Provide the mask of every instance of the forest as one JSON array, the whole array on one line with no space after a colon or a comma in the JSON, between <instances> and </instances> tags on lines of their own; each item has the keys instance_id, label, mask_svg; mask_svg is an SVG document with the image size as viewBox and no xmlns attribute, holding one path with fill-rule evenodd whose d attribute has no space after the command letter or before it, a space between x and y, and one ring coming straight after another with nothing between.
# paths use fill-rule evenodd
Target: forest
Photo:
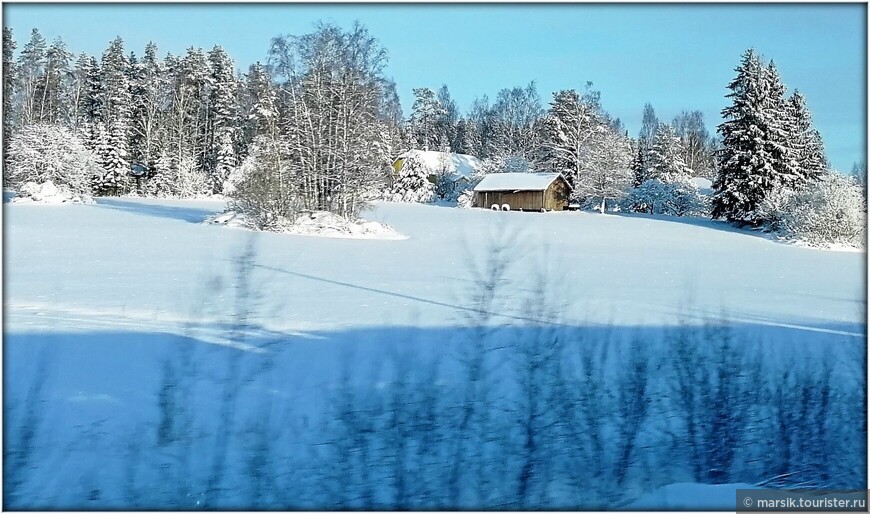
<instances>
[{"instance_id":1,"label":"forest","mask_svg":"<svg viewBox=\"0 0 870 514\"><path fill-rule=\"evenodd\" d=\"M394 81L386 73L389 52L359 22L348 29L319 22L309 34L277 36L270 41L267 60L239 73L231 56L219 45L207 51L192 46L182 55L160 55L157 45L149 42L141 56L127 49L121 36L112 41L102 56L74 55L60 38L48 44L36 28L15 58L16 43L10 28L4 27L4 158L7 184L13 187L49 180L80 195L191 197L223 194L232 208L247 213L254 228L272 230L308 211L329 211L353 220L374 199L399 199L406 201L458 200L467 206L470 190L445 199L419 166L408 165L397 176L389 165L405 150L418 149L467 154L484 160L469 189L487 173L557 171L572 185L572 201L591 209L716 218L811 242L862 246L866 165L856 163L851 177L829 169L822 140L803 95L797 89L789 94L774 64L750 48L741 56L716 135L709 133L702 112L686 109L669 123L659 120L651 103L644 104L642 127L635 138L602 106L602 95L589 81L581 87L553 92L548 104L543 101L534 83L501 89L492 101L484 94L461 114L447 86L414 88L411 113L404 115ZM700 194L692 179L700 176L713 182L711 197Z\"/></svg>"}]
</instances>

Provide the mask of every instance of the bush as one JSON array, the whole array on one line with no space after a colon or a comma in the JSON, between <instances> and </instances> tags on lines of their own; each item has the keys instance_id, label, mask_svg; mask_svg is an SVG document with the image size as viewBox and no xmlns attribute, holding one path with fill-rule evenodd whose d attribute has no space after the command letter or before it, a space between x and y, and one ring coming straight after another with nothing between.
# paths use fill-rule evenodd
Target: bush
<instances>
[{"instance_id":1,"label":"bush","mask_svg":"<svg viewBox=\"0 0 870 514\"><path fill-rule=\"evenodd\" d=\"M24 127L10 138L6 163L6 178L11 186L20 186L28 182L42 184L50 181L60 188L65 189L76 195L89 194L91 190L91 180L95 175L97 165L95 154L86 148L81 140L67 128L48 124L35 124Z\"/></svg>"},{"instance_id":2,"label":"bush","mask_svg":"<svg viewBox=\"0 0 870 514\"><path fill-rule=\"evenodd\" d=\"M834 172L829 172L816 181L791 194L786 194L781 207L772 214L768 213L772 227L786 236L803 240L811 244L844 244L862 247L866 246L866 219L867 205L861 186L851 179ZM773 204L776 200L767 203Z\"/></svg>"},{"instance_id":3,"label":"bush","mask_svg":"<svg viewBox=\"0 0 870 514\"><path fill-rule=\"evenodd\" d=\"M662 214L674 216L699 216L706 215L708 209L705 200L691 182L679 180L672 182L665 182L655 179L645 180L639 187L632 189L624 202L624 207L627 211L654 214Z\"/></svg>"},{"instance_id":4,"label":"bush","mask_svg":"<svg viewBox=\"0 0 870 514\"><path fill-rule=\"evenodd\" d=\"M290 171L281 157L280 149L270 139L257 137L250 155L246 158L238 172L232 174L232 187L224 189L231 199L229 208L245 215L256 228L263 230L275 230L289 222L292 223L299 215L302 209L299 192L295 187Z\"/></svg>"}]
</instances>

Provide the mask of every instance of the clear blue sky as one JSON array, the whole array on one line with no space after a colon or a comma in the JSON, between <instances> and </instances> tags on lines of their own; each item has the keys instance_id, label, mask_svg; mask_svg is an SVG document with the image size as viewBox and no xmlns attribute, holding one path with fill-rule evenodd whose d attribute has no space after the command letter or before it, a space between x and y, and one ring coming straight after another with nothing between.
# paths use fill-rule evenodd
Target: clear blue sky
<instances>
[{"instance_id":1,"label":"clear blue sky","mask_svg":"<svg viewBox=\"0 0 870 514\"><path fill-rule=\"evenodd\" d=\"M638 132L644 102L650 102L661 119L669 121L681 110L703 110L711 131L721 121L719 113L726 104L726 88L743 51L751 46L775 61L787 87L804 92L834 167L847 172L855 161L865 161L867 131L866 8L865 4L731 4L515 5L263 4L8 4L3 5L4 25L12 28L20 48L35 26L48 41L61 36L72 51L100 55L114 36L123 36L128 49L140 53L150 39L164 52L181 53L188 45L209 48L218 43L228 50L242 71L255 61L265 59L270 39L279 34L303 34L320 18L346 27L359 19L390 53L389 74L395 79L406 115L410 110L412 87L437 87L446 83L462 112L481 94L494 98L499 89L537 82L543 101L548 102L554 90L582 87L587 80L602 92L603 107L622 120L633 136Z\"/></svg>"}]
</instances>

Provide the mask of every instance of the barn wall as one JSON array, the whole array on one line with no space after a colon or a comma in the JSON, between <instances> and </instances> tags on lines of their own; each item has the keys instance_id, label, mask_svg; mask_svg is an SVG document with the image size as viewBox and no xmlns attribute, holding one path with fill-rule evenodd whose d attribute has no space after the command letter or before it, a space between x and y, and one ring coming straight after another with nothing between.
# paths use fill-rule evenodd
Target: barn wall
<instances>
[{"instance_id":1,"label":"barn wall","mask_svg":"<svg viewBox=\"0 0 870 514\"><path fill-rule=\"evenodd\" d=\"M509 204L512 210L540 210L543 205L542 191L532 191L506 192L502 191L500 192L479 192L475 193L475 207L490 208L493 203L500 205Z\"/></svg>"},{"instance_id":2,"label":"barn wall","mask_svg":"<svg viewBox=\"0 0 870 514\"><path fill-rule=\"evenodd\" d=\"M549 210L564 210L567 194L567 187L560 179L553 182L546 191L530 191L508 192L504 191L486 192L475 192L474 206L489 209L493 203L500 205L509 204L512 210L525 210L538 211L543 207Z\"/></svg>"},{"instance_id":3,"label":"barn wall","mask_svg":"<svg viewBox=\"0 0 870 514\"><path fill-rule=\"evenodd\" d=\"M560 180L555 180L550 186L546 192L545 204L547 209L559 211L564 210L567 198L568 198L568 188L565 183Z\"/></svg>"}]
</instances>

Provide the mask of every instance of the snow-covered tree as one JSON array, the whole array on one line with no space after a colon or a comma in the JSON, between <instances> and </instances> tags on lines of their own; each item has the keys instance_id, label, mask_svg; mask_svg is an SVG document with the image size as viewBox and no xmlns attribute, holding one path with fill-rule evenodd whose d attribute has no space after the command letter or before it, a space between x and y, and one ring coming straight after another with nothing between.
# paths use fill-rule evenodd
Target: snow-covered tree
<instances>
[{"instance_id":1,"label":"snow-covered tree","mask_svg":"<svg viewBox=\"0 0 870 514\"><path fill-rule=\"evenodd\" d=\"M409 130L413 141L418 148L426 150L443 151L449 146L449 140L446 133L445 125L449 116L448 112L438 99L435 92L428 88L415 88L413 92L415 99L409 121Z\"/></svg>"},{"instance_id":2,"label":"snow-covered tree","mask_svg":"<svg viewBox=\"0 0 870 514\"><path fill-rule=\"evenodd\" d=\"M95 182L95 192L99 194L120 194L126 187L130 168L128 157L128 135L130 122L131 104L129 73L129 58L124 54L123 41L120 37L112 41L109 47L103 54L101 68L102 86L100 108L100 126L98 130L97 151L103 172Z\"/></svg>"},{"instance_id":3,"label":"snow-covered tree","mask_svg":"<svg viewBox=\"0 0 870 514\"><path fill-rule=\"evenodd\" d=\"M607 200L618 200L624 197L631 185L633 178L633 174L630 168L631 160L631 147L630 142L624 134L616 133L607 125L600 127L594 143L590 146L587 167L577 179L571 197L586 203L591 202L597 203L600 212L604 214Z\"/></svg>"},{"instance_id":4,"label":"snow-covered tree","mask_svg":"<svg viewBox=\"0 0 870 514\"><path fill-rule=\"evenodd\" d=\"M796 180L794 164L790 159L785 123L786 117L783 98L784 89L773 65L765 67L757 54L751 49L745 52L737 69L737 75L727 87L732 91L727 96L733 103L722 111L725 121L717 128L723 139L723 147L718 156L718 173L713 185L714 194L712 216L738 222L756 224L760 222L756 211L759 204L770 191L782 184Z\"/></svg>"},{"instance_id":5,"label":"snow-covered tree","mask_svg":"<svg viewBox=\"0 0 870 514\"><path fill-rule=\"evenodd\" d=\"M437 92L437 100L441 107L442 116L438 124L440 130L450 152L461 153L461 136L459 133L459 113L455 102L450 95L448 87L445 83Z\"/></svg>"},{"instance_id":6,"label":"snow-covered tree","mask_svg":"<svg viewBox=\"0 0 870 514\"><path fill-rule=\"evenodd\" d=\"M684 111L674 118L672 125L676 136L680 139L683 161L691 171L691 175L695 177L715 178L713 141L705 125L703 113L697 110L693 111Z\"/></svg>"},{"instance_id":7,"label":"snow-covered tree","mask_svg":"<svg viewBox=\"0 0 870 514\"><path fill-rule=\"evenodd\" d=\"M640 131L638 137L638 141L641 149L646 152L652 144L654 137L659 125L659 121L653 107L650 103L646 103L643 109L642 122Z\"/></svg>"},{"instance_id":8,"label":"snow-covered tree","mask_svg":"<svg viewBox=\"0 0 870 514\"><path fill-rule=\"evenodd\" d=\"M31 38L23 47L17 61L18 93L19 97L18 102L20 106L20 124L25 125L39 121L40 100L39 93L39 82L45 71L47 49L45 40L35 27L31 33Z\"/></svg>"},{"instance_id":9,"label":"snow-covered tree","mask_svg":"<svg viewBox=\"0 0 870 514\"><path fill-rule=\"evenodd\" d=\"M691 178L691 171L683 160L683 150L680 140L675 135L669 124L659 124L648 151L646 164L647 174L646 179L656 179L668 183Z\"/></svg>"},{"instance_id":10,"label":"snow-covered tree","mask_svg":"<svg viewBox=\"0 0 870 514\"><path fill-rule=\"evenodd\" d=\"M788 140L792 154L792 158L796 160L797 171L798 175L797 185L816 180L828 169L828 165L821 136L818 131L814 129L812 122L812 116L807 106L804 96L796 90L787 100Z\"/></svg>"},{"instance_id":11,"label":"snow-covered tree","mask_svg":"<svg viewBox=\"0 0 870 514\"><path fill-rule=\"evenodd\" d=\"M130 130L131 161L142 163L149 167L148 181L156 173L155 166L162 153L165 140L164 131L164 123L168 100L168 80L164 66L157 56L157 46L149 42L146 46L143 58L135 63L131 62L131 94L132 108Z\"/></svg>"},{"instance_id":12,"label":"snow-covered tree","mask_svg":"<svg viewBox=\"0 0 870 514\"><path fill-rule=\"evenodd\" d=\"M288 157L296 178L305 209L325 210L353 219L373 196L383 188L384 171L394 156L389 141L390 130L384 110L390 87L384 73L387 60L386 52L361 24L356 24L347 32L331 24L319 24L313 33L291 38L276 38L273 42L270 59L281 89L280 130L288 145Z\"/></svg>"},{"instance_id":13,"label":"snow-covered tree","mask_svg":"<svg viewBox=\"0 0 870 514\"><path fill-rule=\"evenodd\" d=\"M646 151L640 146L639 142L635 142L633 150L633 157L630 166L633 176L632 187L637 187L642 183L648 179Z\"/></svg>"},{"instance_id":14,"label":"snow-covered tree","mask_svg":"<svg viewBox=\"0 0 870 514\"><path fill-rule=\"evenodd\" d=\"M245 155L257 134L271 136L276 133L278 120L277 97L269 72L263 65L258 62L250 66L249 70L245 77L245 102L243 110L243 144L242 144Z\"/></svg>"},{"instance_id":15,"label":"snow-covered tree","mask_svg":"<svg viewBox=\"0 0 870 514\"><path fill-rule=\"evenodd\" d=\"M389 198L393 201L400 202L416 202L425 203L433 200L435 191L434 186L428 179L428 171L424 164L413 155L405 159L399 175L394 184Z\"/></svg>"},{"instance_id":16,"label":"snow-covered tree","mask_svg":"<svg viewBox=\"0 0 870 514\"><path fill-rule=\"evenodd\" d=\"M11 186L16 187L28 182L44 183L51 180L56 186L65 188L75 194L90 194L91 180L96 170L95 156L74 133L65 127L45 124L31 124L15 132L9 142L5 178Z\"/></svg>"},{"instance_id":17,"label":"snow-covered tree","mask_svg":"<svg viewBox=\"0 0 870 514\"><path fill-rule=\"evenodd\" d=\"M485 95L474 100L465 118L465 130L463 136L463 144L464 152L482 159L489 156L492 144L492 135L493 127L492 112L489 103L488 97Z\"/></svg>"},{"instance_id":18,"label":"snow-covered tree","mask_svg":"<svg viewBox=\"0 0 870 514\"><path fill-rule=\"evenodd\" d=\"M256 137L251 148L251 153L243 162L227 190L231 200L230 207L245 214L257 228L264 230L277 229L283 224L293 222L303 209L302 200L285 149L273 138L263 135Z\"/></svg>"},{"instance_id":19,"label":"snow-covered tree","mask_svg":"<svg viewBox=\"0 0 870 514\"><path fill-rule=\"evenodd\" d=\"M37 95L39 108L37 118L40 122L54 124L67 121L65 117L70 107L67 102L66 92L69 86L70 74L70 62L73 55L68 51L64 42L59 37L47 48L44 71L37 83Z\"/></svg>"},{"instance_id":20,"label":"snow-covered tree","mask_svg":"<svg viewBox=\"0 0 870 514\"><path fill-rule=\"evenodd\" d=\"M206 170L210 177L213 193L220 193L224 182L237 164L234 143L237 133L237 120L239 108L235 93L237 85L234 73L234 65L232 60L223 48L216 46L208 53L210 72L210 92L208 116L208 134L206 140Z\"/></svg>"},{"instance_id":21,"label":"snow-covered tree","mask_svg":"<svg viewBox=\"0 0 870 514\"><path fill-rule=\"evenodd\" d=\"M545 121L546 135L543 147L546 156L545 165L553 171L561 172L572 186L576 185L590 166L595 147L602 142L602 134L608 130L595 105L588 101L575 90L566 90L555 93Z\"/></svg>"},{"instance_id":22,"label":"snow-covered tree","mask_svg":"<svg viewBox=\"0 0 870 514\"><path fill-rule=\"evenodd\" d=\"M545 112L542 106L535 83L531 82L525 87L518 87L507 89L501 89L489 113L489 119L491 134L488 143L489 147L487 151L488 155L517 156L536 165L540 158L542 127L542 123Z\"/></svg>"},{"instance_id":23,"label":"snow-covered tree","mask_svg":"<svg viewBox=\"0 0 870 514\"><path fill-rule=\"evenodd\" d=\"M3 147L2 149L4 161L7 154L8 145L15 123L16 115L13 111L14 103L13 98L18 72L13 57L16 46L13 36L12 29L8 27L3 27L2 49L3 89L2 117L3 129Z\"/></svg>"}]
</instances>

